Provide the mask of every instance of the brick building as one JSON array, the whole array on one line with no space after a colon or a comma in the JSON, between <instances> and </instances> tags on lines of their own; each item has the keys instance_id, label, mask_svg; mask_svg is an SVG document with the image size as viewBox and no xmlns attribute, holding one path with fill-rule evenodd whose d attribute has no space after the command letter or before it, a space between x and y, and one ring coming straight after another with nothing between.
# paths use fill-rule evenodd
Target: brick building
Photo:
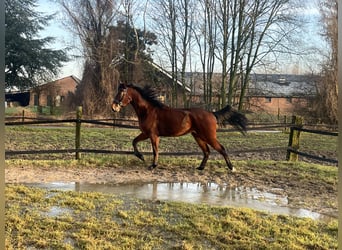
<instances>
[{"instance_id":1,"label":"brick building","mask_svg":"<svg viewBox=\"0 0 342 250\"><path fill-rule=\"evenodd\" d=\"M264 74L257 74L252 77L248 92L246 99L247 109L251 111L261 111L272 114L285 115L292 115L296 113L301 112L304 110L309 111L312 109L312 103L317 94L316 92L317 76L307 75L295 75L273 74L268 75Z\"/></svg>"},{"instance_id":2,"label":"brick building","mask_svg":"<svg viewBox=\"0 0 342 250\"><path fill-rule=\"evenodd\" d=\"M77 85L80 81L77 77L72 75L41 85L31 89L30 93L30 97L29 106L53 106L57 107L62 105L69 93L74 93Z\"/></svg>"},{"instance_id":3,"label":"brick building","mask_svg":"<svg viewBox=\"0 0 342 250\"><path fill-rule=\"evenodd\" d=\"M313 75L278 74L255 74L251 76L249 86L244 101L244 109L254 112L263 112L278 115L291 115L297 113L300 111L312 109L312 103L317 94L316 88L319 78ZM201 72L186 73L187 80L187 84L192 86L192 105L204 106L203 101L203 76ZM217 103L220 95L221 77L221 73L213 73L212 82L213 104ZM236 104L239 100L239 96L236 96L234 100Z\"/></svg>"}]
</instances>

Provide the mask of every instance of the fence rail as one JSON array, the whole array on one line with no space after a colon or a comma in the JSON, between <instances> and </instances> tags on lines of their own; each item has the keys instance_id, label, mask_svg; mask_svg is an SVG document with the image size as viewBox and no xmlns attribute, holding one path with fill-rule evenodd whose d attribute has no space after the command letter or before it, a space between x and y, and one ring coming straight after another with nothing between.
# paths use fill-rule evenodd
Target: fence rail
<instances>
[{"instance_id":1,"label":"fence rail","mask_svg":"<svg viewBox=\"0 0 342 250\"><path fill-rule=\"evenodd\" d=\"M311 133L324 135L333 136L338 136L338 132L333 132L320 130L316 130L303 128L293 126L292 128L295 130L299 130L298 131Z\"/></svg>"},{"instance_id":2,"label":"fence rail","mask_svg":"<svg viewBox=\"0 0 342 250\"><path fill-rule=\"evenodd\" d=\"M336 164L339 162L337 160L324 157L322 157L318 156L303 152L296 150L290 147L286 149L288 150L287 151L295 154L303 156L309 158L314 159L320 161L328 162Z\"/></svg>"},{"instance_id":3,"label":"fence rail","mask_svg":"<svg viewBox=\"0 0 342 250\"><path fill-rule=\"evenodd\" d=\"M337 164L339 162L335 159L333 159L319 156L307 153L308 152L299 151L300 146L300 138L301 132L303 132L322 135L327 136L332 136L337 137L339 133L335 132L332 132L328 131L318 130L303 128L303 118L294 116L292 121L292 125L290 128L290 133L288 146L287 151L287 160L292 161L297 161L299 155L302 156L316 160Z\"/></svg>"},{"instance_id":4,"label":"fence rail","mask_svg":"<svg viewBox=\"0 0 342 250\"><path fill-rule=\"evenodd\" d=\"M31 154L42 154L75 153L77 152L82 153L96 153L111 154L132 155L135 153L132 151L128 151L96 149L62 149L60 150L33 150L11 151L7 151L5 152L8 156L12 155ZM235 150L231 150L228 152L234 154L245 153L254 153L267 151L269 152L273 151L286 150L286 147L273 147L271 148L253 149ZM199 156L204 155L199 150L195 152L159 152L159 155L174 156ZM149 151L141 151L142 154L147 155L152 155L153 153ZM220 154L213 150L212 155L216 155Z\"/></svg>"},{"instance_id":5,"label":"fence rail","mask_svg":"<svg viewBox=\"0 0 342 250\"><path fill-rule=\"evenodd\" d=\"M127 155L134 153L131 151L118 151L98 149L82 149L80 143L81 124L88 124L113 127L133 129L137 129L140 127L131 124L137 124L138 120L116 119L103 119L99 120L81 119L81 114L79 114L75 119L49 120L45 120L19 117L22 121L9 121L5 122L6 126L34 125L47 124L57 124L74 123L76 128L75 144L75 148L69 149L39 150L29 150L5 151L6 156L29 154L75 154L76 159L80 159L80 153L97 153ZM315 160L337 164L337 160L310 154L305 152L299 151L299 136L300 132L313 133L328 136L338 136L338 132L323 131L304 128L293 123L261 124L249 124L249 131L267 130L274 129L279 129L283 130L290 129L289 142L288 146L256 149L232 150L229 152L235 154L243 153L268 152L283 150L287 153L287 160L294 160L298 159L298 155L310 158ZM185 155L202 155L202 152L198 151L199 152L160 152L160 155L180 156ZM227 128L220 128L217 132L230 132L235 131L235 129ZM153 152L141 152L150 156ZM294 137L298 136L298 142Z\"/></svg>"},{"instance_id":6,"label":"fence rail","mask_svg":"<svg viewBox=\"0 0 342 250\"><path fill-rule=\"evenodd\" d=\"M126 128L133 129L139 129L138 121L134 120L122 119L103 119L99 120L81 119L76 119L46 120L37 119L31 118L27 118L33 120L29 121L19 121L11 122L9 121L5 122L5 126L33 125L50 124L76 123L79 122L85 124L99 125L106 126ZM262 124L255 123L250 123L248 130L250 131L254 131L274 129L283 129L290 128L292 124L286 123ZM232 128L220 128L216 131L221 132L231 132L236 130ZM131 125L135 123L137 125Z\"/></svg>"}]
</instances>

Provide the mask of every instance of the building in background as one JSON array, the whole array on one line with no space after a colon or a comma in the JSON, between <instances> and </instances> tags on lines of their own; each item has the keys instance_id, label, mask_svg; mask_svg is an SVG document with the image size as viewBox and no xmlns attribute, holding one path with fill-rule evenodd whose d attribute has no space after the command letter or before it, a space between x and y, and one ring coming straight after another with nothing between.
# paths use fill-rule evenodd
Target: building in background
<instances>
[{"instance_id":1,"label":"building in background","mask_svg":"<svg viewBox=\"0 0 342 250\"><path fill-rule=\"evenodd\" d=\"M313 107L313 102L317 95L317 87L318 77L313 75L272 74L257 74L252 76L251 82L248 91L246 98L246 109L255 112L264 112L277 115L291 115L311 111Z\"/></svg>"},{"instance_id":2,"label":"building in background","mask_svg":"<svg viewBox=\"0 0 342 250\"><path fill-rule=\"evenodd\" d=\"M61 106L67 97L71 93L75 93L76 88L80 81L77 77L72 75L35 87L30 90L30 97L29 106L40 106L45 107L43 106L57 107Z\"/></svg>"}]
</instances>

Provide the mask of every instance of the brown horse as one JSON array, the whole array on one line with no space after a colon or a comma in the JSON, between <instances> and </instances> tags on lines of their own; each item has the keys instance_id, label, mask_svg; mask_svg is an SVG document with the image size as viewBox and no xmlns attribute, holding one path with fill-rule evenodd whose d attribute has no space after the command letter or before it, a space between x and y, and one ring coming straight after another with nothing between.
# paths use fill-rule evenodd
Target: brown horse
<instances>
[{"instance_id":1,"label":"brown horse","mask_svg":"<svg viewBox=\"0 0 342 250\"><path fill-rule=\"evenodd\" d=\"M246 130L247 121L246 117L228 106L216 112L209 112L200 108L180 109L170 108L158 100L156 91L149 86L143 88L133 85L120 84L118 88L118 92L112 104L112 111L119 112L121 108L129 104L132 105L139 119L139 125L141 132L133 141L134 154L140 159L144 160L143 156L138 150L137 143L150 138L153 150L153 162L149 169L153 169L157 166L158 156L159 136L171 136L169 137L182 136L190 132L203 152L204 156L200 166L196 169L203 170L208 159L210 151L208 144L223 156L229 169L234 171L233 166L224 147L219 142L216 137L217 124L221 124L227 122L237 128L243 134Z\"/></svg>"}]
</instances>

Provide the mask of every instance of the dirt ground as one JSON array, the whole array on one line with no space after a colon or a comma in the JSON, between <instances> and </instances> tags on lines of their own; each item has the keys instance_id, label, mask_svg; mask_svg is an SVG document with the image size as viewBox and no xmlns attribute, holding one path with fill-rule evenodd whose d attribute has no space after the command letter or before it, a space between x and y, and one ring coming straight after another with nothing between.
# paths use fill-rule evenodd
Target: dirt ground
<instances>
[{"instance_id":1,"label":"dirt ground","mask_svg":"<svg viewBox=\"0 0 342 250\"><path fill-rule=\"evenodd\" d=\"M109 183L113 184L128 183L175 182L207 183L212 182L222 185L228 185L231 187L248 187L255 188L261 191L281 194L288 197L288 206L295 208L304 208L330 216L337 217L337 183L327 183L309 180L295 173L278 175L272 174L265 174L265 171L271 173L275 173L278 168L277 163L271 164L262 170L250 165L246 166L236 161L236 171L232 172L209 164L206 169L202 171L196 170L195 166L167 166L159 165L155 170L151 171L141 164L137 166L121 166L115 165L106 167L102 166L98 167L56 167L50 166L46 167L28 166L24 165L5 167L5 179L6 183L36 183L59 182ZM234 157L235 159L244 158L246 156L241 155ZM275 156L268 156L272 158Z\"/></svg>"}]
</instances>

